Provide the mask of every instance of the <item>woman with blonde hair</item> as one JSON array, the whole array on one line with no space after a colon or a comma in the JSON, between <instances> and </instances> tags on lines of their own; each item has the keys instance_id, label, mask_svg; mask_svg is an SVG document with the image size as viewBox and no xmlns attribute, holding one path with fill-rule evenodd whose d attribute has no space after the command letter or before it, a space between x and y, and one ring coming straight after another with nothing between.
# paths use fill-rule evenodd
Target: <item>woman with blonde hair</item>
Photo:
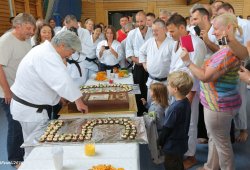
<instances>
[{"instance_id":1,"label":"woman with blonde hair","mask_svg":"<svg viewBox=\"0 0 250 170\"><path fill-rule=\"evenodd\" d=\"M209 139L209 149L207 162L203 165L205 166L197 169L204 170L231 170L235 169L234 162L234 156L230 139L230 132L231 122L238 109L240 108L241 100L237 86L238 85L239 77L237 72L240 67L240 60L235 55L227 44L227 35L238 32L242 34L242 29L238 26L237 19L234 14L223 14L216 17L213 22L214 30L213 34L215 35L220 45L220 50L213 54L210 59L207 60L202 67L200 67L191 62L187 51L184 47L181 57L183 61L190 70L194 76L201 80L200 87L201 87L200 98L201 102L204 107L204 117Z\"/></svg>"}]
</instances>

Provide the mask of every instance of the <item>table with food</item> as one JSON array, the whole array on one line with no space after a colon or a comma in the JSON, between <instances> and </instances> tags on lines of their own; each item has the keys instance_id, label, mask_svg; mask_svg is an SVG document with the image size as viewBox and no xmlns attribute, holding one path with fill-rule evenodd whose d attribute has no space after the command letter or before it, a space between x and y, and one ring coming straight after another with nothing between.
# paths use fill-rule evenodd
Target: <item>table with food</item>
<instances>
[{"instance_id":1,"label":"table with food","mask_svg":"<svg viewBox=\"0 0 250 170\"><path fill-rule=\"evenodd\" d=\"M86 83L80 87L83 95L82 100L88 105L89 113L85 114L78 112L74 103L70 103L60 111L60 119L50 121L38 132L36 132L29 137L29 142L22 145L25 147L35 147L31 153L20 167L20 170L37 169L51 170L56 168L58 161L55 164L52 150L56 147L61 147L63 151L60 169L83 170L139 170L139 151L138 143L147 143L147 136L143 118L136 117L137 110L135 96L131 91L133 90L133 76L125 70L116 70L116 72L108 74L105 72L99 72L91 77Z\"/></svg>"}]
</instances>

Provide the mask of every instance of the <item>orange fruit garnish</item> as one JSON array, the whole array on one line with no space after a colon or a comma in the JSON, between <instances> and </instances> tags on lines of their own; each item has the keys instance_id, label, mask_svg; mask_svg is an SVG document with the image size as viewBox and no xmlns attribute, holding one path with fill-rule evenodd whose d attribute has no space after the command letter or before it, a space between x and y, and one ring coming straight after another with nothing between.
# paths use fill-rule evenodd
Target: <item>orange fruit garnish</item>
<instances>
[{"instance_id":1,"label":"orange fruit garnish","mask_svg":"<svg viewBox=\"0 0 250 170\"><path fill-rule=\"evenodd\" d=\"M101 72L97 72L95 80L99 81L103 81L108 79L107 78L106 72L102 71Z\"/></svg>"},{"instance_id":2,"label":"orange fruit garnish","mask_svg":"<svg viewBox=\"0 0 250 170\"><path fill-rule=\"evenodd\" d=\"M123 71L119 71L118 76L119 77L124 77L125 73Z\"/></svg>"}]
</instances>

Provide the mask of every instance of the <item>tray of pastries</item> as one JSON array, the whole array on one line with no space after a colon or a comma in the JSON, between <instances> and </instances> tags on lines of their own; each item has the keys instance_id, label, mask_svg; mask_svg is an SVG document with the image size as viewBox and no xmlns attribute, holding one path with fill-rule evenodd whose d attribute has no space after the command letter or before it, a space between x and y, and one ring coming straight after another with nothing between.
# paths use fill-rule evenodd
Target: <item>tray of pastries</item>
<instances>
[{"instance_id":1,"label":"tray of pastries","mask_svg":"<svg viewBox=\"0 0 250 170\"><path fill-rule=\"evenodd\" d=\"M123 84L99 84L97 85L84 85L80 87L82 93L89 93L106 92L128 92L133 90L133 87L131 85Z\"/></svg>"},{"instance_id":2,"label":"tray of pastries","mask_svg":"<svg viewBox=\"0 0 250 170\"><path fill-rule=\"evenodd\" d=\"M142 117L135 117L131 118L125 117L119 117L113 118L107 117L109 118L96 118L82 119L78 119L68 120L70 119L62 120L55 120L48 122L47 126L43 129L41 131L40 135L36 135L35 140L36 141L41 144L49 144L70 143L74 144L86 142L93 141L97 143L105 143L128 142L148 143L147 136L144 121Z\"/></svg>"}]
</instances>

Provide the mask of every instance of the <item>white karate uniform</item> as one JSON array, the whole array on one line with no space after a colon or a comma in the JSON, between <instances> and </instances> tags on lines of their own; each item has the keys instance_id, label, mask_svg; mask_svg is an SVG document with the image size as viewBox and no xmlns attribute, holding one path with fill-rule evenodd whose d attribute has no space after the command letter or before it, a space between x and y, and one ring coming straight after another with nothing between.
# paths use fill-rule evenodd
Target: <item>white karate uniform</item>
<instances>
[{"instance_id":1,"label":"white karate uniform","mask_svg":"<svg viewBox=\"0 0 250 170\"><path fill-rule=\"evenodd\" d=\"M24 57L19 66L17 72L15 81L11 88L11 90L15 95L24 100L30 103L38 105L56 105L62 97L72 102L76 100L82 96L81 92L77 86L69 75L61 57L56 51L50 42L46 41L44 43L35 47ZM37 108L30 107L25 105L18 102L13 99L11 102L10 108L13 119L18 121L21 123L22 129L24 136L24 143L27 143L28 137L34 130L39 130L36 128L41 128L48 119L48 115L45 109L40 113L37 112ZM25 148L25 156L26 158L32 148Z\"/></svg>"},{"instance_id":2,"label":"white karate uniform","mask_svg":"<svg viewBox=\"0 0 250 170\"><path fill-rule=\"evenodd\" d=\"M18 68L15 81L11 89L14 94L20 98L28 102L39 105L55 105L59 103L60 97L62 97L72 102L81 97L82 95L79 89L73 81L69 75L61 57L56 51L49 41L45 41L44 43L33 48L24 58L21 62ZM11 104L11 113L14 119L19 121L28 122L38 122L44 119L48 119L48 115L45 109L42 113L37 113L37 108L30 107L22 104L12 99Z\"/></svg>"},{"instance_id":3,"label":"white karate uniform","mask_svg":"<svg viewBox=\"0 0 250 170\"><path fill-rule=\"evenodd\" d=\"M246 111L247 103L247 84L241 81L240 80L239 86L240 94L242 99L242 103L240 109L239 108L239 113L235 115L234 121L235 123L235 127L238 129L247 129L247 109ZM236 38L242 45L246 46L247 41L250 41L250 23L248 20L237 17L238 23L238 25L242 28L243 32L243 34L241 37L238 31L236 33Z\"/></svg>"},{"instance_id":4,"label":"white karate uniform","mask_svg":"<svg viewBox=\"0 0 250 170\"><path fill-rule=\"evenodd\" d=\"M152 29L149 27L148 26L147 32L144 38L141 33L139 28L137 28L135 29L130 31L126 39L126 58L128 58L132 56L137 57L139 57L139 50L142 45L150 38L153 36Z\"/></svg>"},{"instance_id":5,"label":"white karate uniform","mask_svg":"<svg viewBox=\"0 0 250 170\"><path fill-rule=\"evenodd\" d=\"M118 53L118 58L117 58L111 53L110 49L106 50L103 51L102 57L101 58L99 54L102 47L103 46L108 46L107 40L102 40L102 41L98 43L96 50L96 55L101 63L105 64L106 65L112 66L117 64L121 61L123 54L120 42L116 41L118 40L113 40L111 47L115 50L114 51Z\"/></svg>"},{"instance_id":6,"label":"white karate uniform","mask_svg":"<svg viewBox=\"0 0 250 170\"><path fill-rule=\"evenodd\" d=\"M87 74L87 80L93 74L97 72L98 70L98 65L91 61L90 62L86 60L85 61L86 57L90 59L94 59L97 58L96 53L96 49L98 44L101 40L99 37L94 43L93 40L93 36L87 29L83 29L82 27L82 33L80 38L81 40L82 46L82 50L81 54L83 57L83 64L85 69L85 72L88 72L84 74Z\"/></svg>"},{"instance_id":7,"label":"white karate uniform","mask_svg":"<svg viewBox=\"0 0 250 170\"><path fill-rule=\"evenodd\" d=\"M195 91L196 92L191 105L191 115L189 131L188 151L184 154L187 156L194 156L196 151L197 137L197 128L199 109L199 80L198 80L193 76L192 75L191 71L185 66L180 56L182 49L179 47L177 51L175 51L177 48L178 42L175 42L174 47L172 53L172 55L170 67L170 73L174 71L184 71L188 73L193 79L194 83L193 87L191 91ZM199 37L192 34L190 34L192 39L194 50L193 52L189 52L189 55L192 62L198 66L202 66L203 63L206 55L207 51L205 44Z\"/></svg>"},{"instance_id":8,"label":"white karate uniform","mask_svg":"<svg viewBox=\"0 0 250 170\"><path fill-rule=\"evenodd\" d=\"M146 62L147 68L148 73L152 76L158 78L164 78L168 76L170 68L171 58L173 47L174 41L171 39L167 37L165 39L162 43L160 47L158 48L154 37L148 39L142 46L139 51L139 63L143 63ZM149 87L152 83L159 82L148 77L147 85L149 89ZM166 84L167 81L163 81L162 83Z\"/></svg>"}]
</instances>

